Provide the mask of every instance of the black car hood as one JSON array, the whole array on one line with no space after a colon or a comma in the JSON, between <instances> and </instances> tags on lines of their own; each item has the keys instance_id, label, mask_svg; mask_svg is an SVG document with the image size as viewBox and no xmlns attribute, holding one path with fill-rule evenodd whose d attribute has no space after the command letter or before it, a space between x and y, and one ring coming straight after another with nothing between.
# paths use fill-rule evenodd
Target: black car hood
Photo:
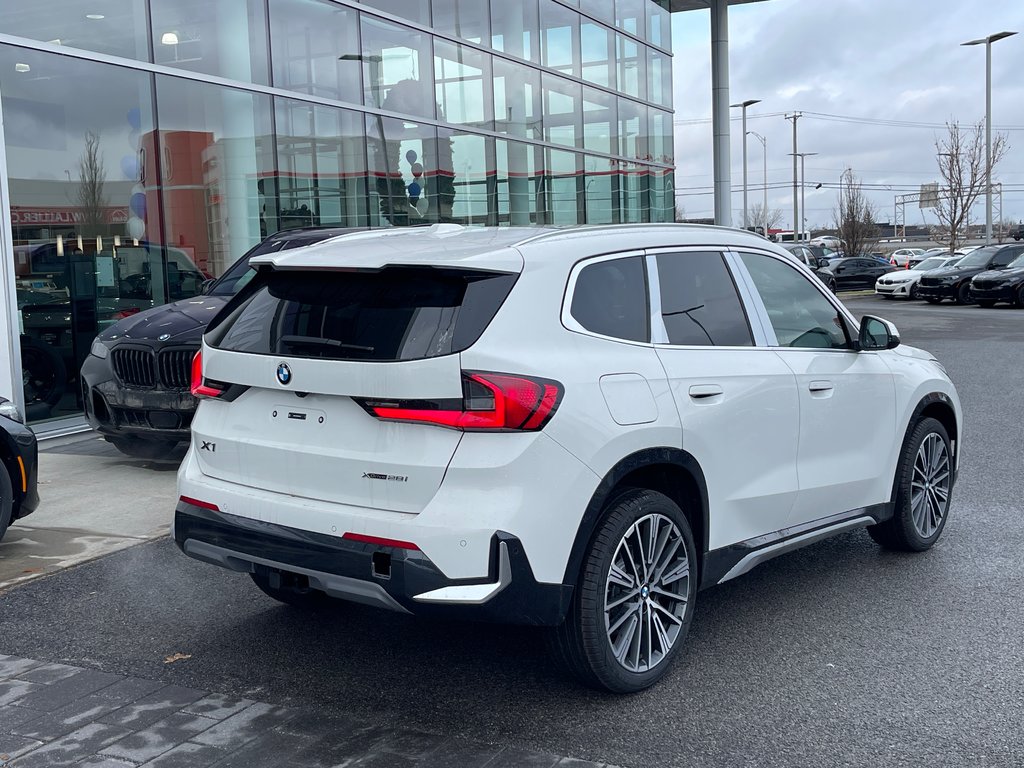
<instances>
[{"instance_id":1,"label":"black car hood","mask_svg":"<svg viewBox=\"0 0 1024 768\"><path fill-rule=\"evenodd\" d=\"M103 332L99 338L105 341L126 340L157 340L171 342L183 342L198 341L209 323L220 309L230 300L231 296L197 296L142 311L118 321Z\"/></svg>"},{"instance_id":2,"label":"black car hood","mask_svg":"<svg viewBox=\"0 0 1024 768\"><path fill-rule=\"evenodd\" d=\"M989 270L982 272L975 276L977 278L987 280L1013 281L1024 278L1024 267L1019 268L998 270Z\"/></svg>"},{"instance_id":3,"label":"black car hood","mask_svg":"<svg viewBox=\"0 0 1024 768\"><path fill-rule=\"evenodd\" d=\"M986 267L980 266L970 266L966 267L952 266L928 271L927 276L930 278L934 278L957 277L967 275L972 275L984 271Z\"/></svg>"}]
</instances>

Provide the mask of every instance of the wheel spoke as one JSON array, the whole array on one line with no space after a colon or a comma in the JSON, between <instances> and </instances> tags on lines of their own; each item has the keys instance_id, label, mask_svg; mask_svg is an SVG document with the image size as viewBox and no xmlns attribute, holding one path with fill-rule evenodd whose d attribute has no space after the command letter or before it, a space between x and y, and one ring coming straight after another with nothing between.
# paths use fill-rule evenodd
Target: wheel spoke
<instances>
[{"instance_id":1,"label":"wheel spoke","mask_svg":"<svg viewBox=\"0 0 1024 768\"><path fill-rule=\"evenodd\" d=\"M608 578L612 582L628 589L637 587L637 580L631 576L622 569L617 563L613 562L610 569Z\"/></svg>"},{"instance_id":2,"label":"wheel spoke","mask_svg":"<svg viewBox=\"0 0 1024 768\"><path fill-rule=\"evenodd\" d=\"M616 657L622 663L629 651L639 623L636 613L630 613L626 615L631 621L630 625L622 634L618 647L613 646L613 650Z\"/></svg>"},{"instance_id":3,"label":"wheel spoke","mask_svg":"<svg viewBox=\"0 0 1024 768\"><path fill-rule=\"evenodd\" d=\"M651 606L669 618L672 622L678 625L682 625L682 619L677 616L656 601L652 601Z\"/></svg>"},{"instance_id":4,"label":"wheel spoke","mask_svg":"<svg viewBox=\"0 0 1024 768\"><path fill-rule=\"evenodd\" d=\"M636 588L613 601L606 603L606 611L609 611L630 600L636 598L639 594L639 588Z\"/></svg>"},{"instance_id":5,"label":"wheel spoke","mask_svg":"<svg viewBox=\"0 0 1024 768\"><path fill-rule=\"evenodd\" d=\"M624 611L620 617L613 625L609 627L608 632L609 636L613 635L625 622L628 619L635 614L639 607L639 602L635 605L631 606L628 610Z\"/></svg>"},{"instance_id":6,"label":"wheel spoke","mask_svg":"<svg viewBox=\"0 0 1024 768\"><path fill-rule=\"evenodd\" d=\"M652 614L653 624L657 634L659 649L662 655L667 654L670 649L672 644L665 627L660 618L657 614Z\"/></svg>"}]
</instances>

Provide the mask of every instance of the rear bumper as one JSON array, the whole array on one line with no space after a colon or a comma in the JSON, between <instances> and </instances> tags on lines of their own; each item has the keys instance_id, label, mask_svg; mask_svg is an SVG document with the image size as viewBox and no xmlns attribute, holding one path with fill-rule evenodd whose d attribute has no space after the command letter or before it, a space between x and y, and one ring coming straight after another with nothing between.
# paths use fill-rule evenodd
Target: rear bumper
<instances>
[{"instance_id":1,"label":"rear bumper","mask_svg":"<svg viewBox=\"0 0 1024 768\"><path fill-rule=\"evenodd\" d=\"M350 540L211 510L179 500L176 510L173 534L177 546L188 556L232 570L251 573L259 569L307 578L309 586L339 598L415 615L533 625L557 625L564 619L572 593L570 585L538 583L519 538L498 530L491 537L490 567L486 578L457 580L447 578L422 551Z\"/></svg>"}]
</instances>

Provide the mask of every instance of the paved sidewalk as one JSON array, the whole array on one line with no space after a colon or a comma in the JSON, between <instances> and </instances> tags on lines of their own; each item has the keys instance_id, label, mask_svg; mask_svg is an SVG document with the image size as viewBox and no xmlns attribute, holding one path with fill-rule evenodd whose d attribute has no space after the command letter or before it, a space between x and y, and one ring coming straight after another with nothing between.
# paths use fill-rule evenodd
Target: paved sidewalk
<instances>
[{"instance_id":1,"label":"paved sidewalk","mask_svg":"<svg viewBox=\"0 0 1024 768\"><path fill-rule=\"evenodd\" d=\"M525 766L532 768L600 768L599 764L534 751L476 743L424 732L389 728L347 717L309 716L298 710L153 681L71 666L0 655L0 766L15 768L78 766L94 768L203 768L210 765L219 768L330 768L510 768Z\"/></svg>"}]
</instances>

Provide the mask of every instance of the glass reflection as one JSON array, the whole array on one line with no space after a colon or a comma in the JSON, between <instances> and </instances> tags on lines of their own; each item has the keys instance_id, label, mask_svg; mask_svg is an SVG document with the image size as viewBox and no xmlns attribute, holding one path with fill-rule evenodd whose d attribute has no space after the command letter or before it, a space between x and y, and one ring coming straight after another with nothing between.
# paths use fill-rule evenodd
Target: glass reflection
<instances>
[{"instance_id":1,"label":"glass reflection","mask_svg":"<svg viewBox=\"0 0 1024 768\"><path fill-rule=\"evenodd\" d=\"M438 39L434 42L435 56L434 66L436 95L438 103L438 119L451 123L468 124L490 130L493 125L492 98L489 89L490 81L490 57L473 49Z\"/></svg>"},{"instance_id":2,"label":"glass reflection","mask_svg":"<svg viewBox=\"0 0 1024 768\"><path fill-rule=\"evenodd\" d=\"M398 113L433 118L436 110L433 88L431 41L429 36L409 28L361 14L363 80L366 104Z\"/></svg>"},{"instance_id":3,"label":"glass reflection","mask_svg":"<svg viewBox=\"0 0 1024 768\"><path fill-rule=\"evenodd\" d=\"M585 220L583 178L579 165L581 156L575 153L549 149L547 153L547 158L544 191L542 197L543 205L538 206L543 209L544 223L555 225L573 225Z\"/></svg>"},{"instance_id":4,"label":"glass reflection","mask_svg":"<svg viewBox=\"0 0 1024 768\"><path fill-rule=\"evenodd\" d=\"M613 40L615 36L605 27L599 24L585 21L581 26L582 78L592 83L606 87L613 87L615 83L615 73Z\"/></svg>"},{"instance_id":5,"label":"glass reflection","mask_svg":"<svg viewBox=\"0 0 1024 768\"><path fill-rule=\"evenodd\" d=\"M583 144L585 149L611 154L615 154L617 150L617 142L615 134L617 125L616 108L616 97L612 94L592 88L583 88Z\"/></svg>"},{"instance_id":6,"label":"glass reflection","mask_svg":"<svg viewBox=\"0 0 1024 768\"><path fill-rule=\"evenodd\" d=\"M446 133L439 139L435 128L399 119L366 115L369 155L372 182L370 208L371 224L379 226L403 226L451 221L456 194L451 133Z\"/></svg>"},{"instance_id":7,"label":"glass reflection","mask_svg":"<svg viewBox=\"0 0 1024 768\"><path fill-rule=\"evenodd\" d=\"M425 25L430 25L430 15L429 0L360 0L363 4L381 11Z\"/></svg>"},{"instance_id":8,"label":"glass reflection","mask_svg":"<svg viewBox=\"0 0 1024 768\"><path fill-rule=\"evenodd\" d=\"M145 0L91 0L87 9L80 0L48 0L44 2L0 2L0 30L5 34L116 56L145 61L149 59L149 32L146 22ZM28 64L24 59L18 63Z\"/></svg>"},{"instance_id":9,"label":"glass reflection","mask_svg":"<svg viewBox=\"0 0 1024 768\"><path fill-rule=\"evenodd\" d=\"M497 225L496 202L496 188L494 182L494 140L483 136L438 129L439 142L449 141L452 155L453 187L452 191L454 198L450 220L463 225Z\"/></svg>"},{"instance_id":10,"label":"glass reflection","mask_svg":"<svg viewBox=\"0 0 1024 768\"><path fill-rule=\"evenodd\" d=\"M542 29L541 40L543 65L564 73L580 76L580 14L552 0L541 0L541 21Z\"/></svg>"},{"instance_id":11,"label":"glass reflection","mask_svg":"<svg viewBox=\"0 0 1024 768\"><path fill-rule=\"evenodd\" d=\"M605 158L586 156L584 160L585 166L585 186L584 195L586 222L593 224L606 224L617 223L618 213L615 199L617 191L615 187L617 180L613 167L616 163Z\"/></svg>"},{"instance_id":12,"label":"glass reflection","mask_svg":"<svg viewBox=\"0 0 1024 768\"><path fill-rule=\"evenodd\" d=\"M620 183L621 219L622 223L635 223L651 221L649 189L650 183L650 171L649 166L633 163L624 163L620 170L619 177Z\"/></svg>"},{"instance_id":13,"label":"glass reflection","mask_svg":"<svg viewBox=\"0 0 1024 768\"><path fill-rule=\"evenodd\" d=\"M495 128L496 132L507 133L515 137L538 139L542 137L541 104L541 76L539 70L494 56L493 61L493 75Z\"/></svg>"},{"instance_id":14,"label":"glass reflection","mask_svg":"<svg viewBox=\"0 0 1024 768\"><path fill-rule=\"evenodd\" d=\"M526 226L543 220L543 215L538 215L538 199L542 193L543 175L538 169L543 168L543 149L514 141L496 140L496 164L498 223L514 226ZM543 201L539 206L543 210Z\"/></svg>"},{"instance_id":15,"label":"glass reflection","mask_svg":"<svg viewBox=\"0 0 1024 768\"><path fill-rule=\"evenodd\" d=\"M217 0L216 4L205 0L151 0L151 9L154 59L156 63L172 67L241 81L268 84L267 22L263 0Z\"/></svg>"},{"instance_id":16,"label":"glass reflection","mask_svg":"<svg viewBox=\"0 0 1024 768\"><path fill-rule=\"evenodd\" d=\"M648 70L649 99L653 102L665 106L670 106L672 102L671 85L671 58L665 54L649 49Z\"/></svg>"},{"instance_id":17,"label":"glass reflection","mask_svg":"<svg viewBox=\"0 0 1024 768\"><path fill-rule=\"evenodd\" d=\"M520 58L536 62L540 59L539 50L539 11L538 0L520 0L516 3L505 0L491 0L491 15L492 19L491 48Z\"/></svg>"},{"instance_id":18,"label":"glass reflection","mask_svg":"<svg viewBox=\"0 0 1024 768\"><path fill-rule=\"evenodd\" d=\"M358 41L358 20L356 11L326 0L276 0L270 6L271 20L270 28L274 55L273 72L275 86L326 98L358 104L362 102L360 82L362 59Z\"/></svg>"},{"instance_id":19,"label":"glass reflection","mask_svg":"<svg viewBox=\"0 0 1024 768\"><path fill-rule=\"evenodd\" d=\"M277 99L275 105L276 110L279 217L282 229L313 225L364 226L368 224L367 195L367 174L363 115L357 112L284 99Z\"/></svg>"},{"instance_id":20,"label":"glass reflection","mask_svg":"<svg viewBox=\"0 0 1024 768\"><path fill-rule=\"evenodd\" d=\"M581 99L581 86L577 83L544 73L542 77L544 105L544 129L545 137L548 142L574 147L582 146L581 125L580 121L581 115L580 103Z\"/></svg>"},{"instance_id":21,"label":"glass reflection","mask_svg":"<svg viewBox=\"0 0 1024 768\"><path fill-rule=\"evenodd\" d=\"M441 33L452 35L480 44L488 44L490 35L489 8L489 0L433 0L432 8L433 12L432 28Z\"/></svg>"},{"instance_id":22,"label":"glass reflection","mask_svg":"<svg viewBox=\"0 0 1024 768\"><path fill-rule=\"evenodd\" d=\"M616 57L618 90L635 98L647 99L647 79L646 75L647 67L646 48L635 41L623 35L616 35L616 43L617 53Z\"/></svg>"}]
</instances>

